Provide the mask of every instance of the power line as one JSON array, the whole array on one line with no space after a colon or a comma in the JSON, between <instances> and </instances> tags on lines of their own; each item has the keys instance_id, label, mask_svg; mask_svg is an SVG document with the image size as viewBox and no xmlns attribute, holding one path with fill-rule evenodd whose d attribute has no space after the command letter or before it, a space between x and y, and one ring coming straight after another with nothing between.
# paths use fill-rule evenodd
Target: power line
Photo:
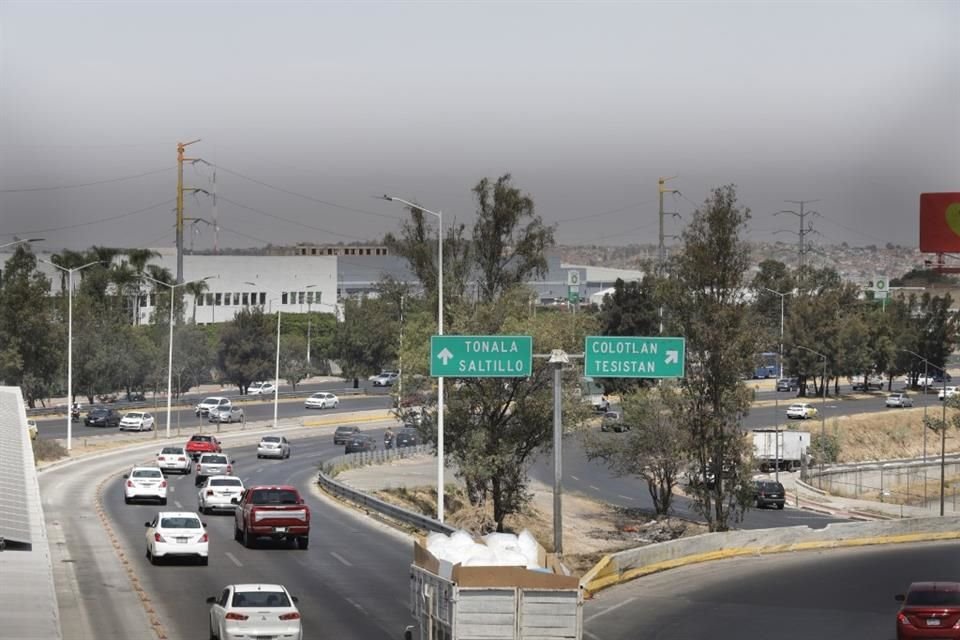
<instances>
[{"instance_id":1,"label":"power line","mask_svg":"<svg viewBox=\"0 0 960 640\"><path fill-rule=\"evenodd\" d=\"M275 214L270 213L257 208L246 205L221 195L218 195L219 199L255 213L308 229L321 232L332 235L362 241L367 241L367 238L336 232L324 228L311 225Z\"/></svg>"},{"instance_id":2,"label":"power line","mask_svg":"<svg viewBox=\"0 0 960 640\"><path fill-rule=\"evenodd\" d=\"M174 202L176 198L172 198L162 202L139 209L125 213L80 223L58 227L43 229L38 229L1 234L5 236L23 236L35 234L56 232L78 228L116 220L139 214L163 206L168 205Z\"/></svg>"},{"instance_id":3,"label":"power line","mask_svg":"<svg viewBox=\"0 0 960 640\"><path fill-rule=\"evenodd\" d=\"M599 213L557 220L554 222L558 223L571 222L608 216L623 212L636 207L651 204L656 201L647 201L643 202L637 202L629 204L607 211Z\"/></svg>"},{"instance_id":4,"label":"power line","mask_svg":"<svg viewBox=\"0 0 960 640\"><path fill-rule=\"evenodd\" d=\"M355 213L389 219L393 221L398 221L398 216L364 210L336 203L311 196L280 187L240 173L236 171L226 168L221 165L212 165L225 172L264 187L313 202Z\"/></svg>"},{"instance_id":5,"label":"power line","mask_svg":"<svg viewBox=\"0 0 960 640\"><path fill-rule=\"evenodd\" d=\"M13 193L38 192L70 189L114 183L129 180L140 178L169 171L175 167L168 167L160 169L152 170L138 174L78 184L37 187L4 189L0 189L0 193Z\"/></svg>"}]
</instances>

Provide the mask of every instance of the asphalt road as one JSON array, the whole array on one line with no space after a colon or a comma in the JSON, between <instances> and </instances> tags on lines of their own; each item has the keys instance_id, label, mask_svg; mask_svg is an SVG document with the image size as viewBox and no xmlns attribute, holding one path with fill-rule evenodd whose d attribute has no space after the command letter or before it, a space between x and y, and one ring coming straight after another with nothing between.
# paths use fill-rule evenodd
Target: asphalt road
<instances>
[{"instance_id":1,"label":"asphalt road","mask_svg":"<svg viewBox=\"0 0 960 640\"><path fill-rule=\"evenodd\" d=\"M306 637L355 638L402 638L404 628L411 620L408 607L409 565L412 559L412 544L401 535L360 515L336 507L313 493L319 460L343 453L343 446L333 446L330 435L293 440L292 457L287 460L257 460L252 445L228 449L229 456L236 460L237 475L247 484L292 484L298 486L312 509L311 544L307 551L263 541L259 548L247 549L233 540L233 514L203 516L211 539L209 567L188 563L169 563L153 566L145 559L144 523L160 510L197 510L197 496L192 477L169 476L170 490L168 506L123 504L122 478L118 476L105 486L105 508L142 584L151 596L171 637L185 640L207 638L207 596L218 594L226 584L264 582L284 584L299 600Z\"/></svg>"},{"instance_id":2,"label":"asphalt road","mask_svg":"<svg viewBox=\"0 0 960 640\"><path fill-rule=\"evenodd\" d=\"M664 640L734 640L775 637L779 640L808 640L812 638L855 640L894 640L897 605L893 595L905 592L911 581L934 580L956 581L960 572L960 544L953 542L887 546L775 555L698 564L648 576L600 593L597 598L584 604L585 637L591 640L633 640L637 638Z\"/></svg>"},{"instance_id":3,"label":"asphalt road","mask_svg":"<svg viewBox=\"0 0 960 640\"><path fill-rule=\"evenodd\" d=\"M339 396L340 403L337 409L304 409L303 398L280 399L278 406L278 419L306 416L323 416L332 414L383 408L387 409L391 407L391 398L388 391L371 391L369 396ZM264 400L253 400L242 404L247 421L273 420L273 406L272 396ZM38 420L38 437L43 438L66 438L67 429L66 418L62 416L57 418ZM195 415L192 406L171 410L171 428L175 430L178 425L185 427L196 427L202 420ZM86 426L82 422L85 412L79 421L73 421L72 437L96 436L118 432L118 428L110 428ZM163 432L166 427L166 411L164 406L155 410L147 409L154 415L156 422L155 428ZM202 418L203 425L208 425L207 418Z\"/></svg>"}]
</instances>

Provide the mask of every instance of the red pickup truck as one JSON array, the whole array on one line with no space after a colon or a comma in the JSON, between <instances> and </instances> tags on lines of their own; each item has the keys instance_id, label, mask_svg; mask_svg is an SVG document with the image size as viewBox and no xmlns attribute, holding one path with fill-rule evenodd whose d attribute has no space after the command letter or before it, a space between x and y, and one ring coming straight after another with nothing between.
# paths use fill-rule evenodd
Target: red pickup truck
<instances>
[{"instance_id":1,"label":"red pickup truck","mask_svg":"<svg viewBox=\"0 0 960 640\"><path fill-rule=\"evenodd\" d=\"M234 498L232 502L237 505L235 512L235 540L243 543L245 547L252 548L259 537L269 537L275 540L285 540L291 543L296 542L300 549L307 549L309 542L310 520L310 510L296 488L282 484L281 486L255 486L247 488L241 498Z\"/></svg>"},{"instance_id":2,"label":"red pickup truck","mask_svg":"<svg viewBox=\"0 0 960 640\"><path fill-rule=\"evenodd\" d=\"M187 441L185 448L186 453L195 461L204 453L221 453L222 451L220 443L215 436L195 434Z\"/></svg>"}]
</instances>

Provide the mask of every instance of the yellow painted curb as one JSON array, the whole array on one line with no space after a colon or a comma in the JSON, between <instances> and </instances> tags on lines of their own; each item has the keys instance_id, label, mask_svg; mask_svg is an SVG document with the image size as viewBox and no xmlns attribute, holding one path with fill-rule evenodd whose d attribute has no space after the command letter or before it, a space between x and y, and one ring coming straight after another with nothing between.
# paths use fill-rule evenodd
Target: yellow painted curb
<instances>
[{"instance_id":1,"label":"yellow painted curb","mask_svg":"<svg viewBox=\"0 0 960 640\"><path fill-rule=\"evenodd\" d=\"M621 573L613 573L612 568L612 557L608 555L601 559L596 566L585 574L581 582L586 593L592 595L603 589L647 575L688 565L736 557L822 549L833 549L886 544L895 544L938 541L960 539L960 531L947 531L943 532L922 532L885 536L875 536L842 540L823 540L764 546L730 548L697 554L651 564Z\"/></svg>"}]
</instances>

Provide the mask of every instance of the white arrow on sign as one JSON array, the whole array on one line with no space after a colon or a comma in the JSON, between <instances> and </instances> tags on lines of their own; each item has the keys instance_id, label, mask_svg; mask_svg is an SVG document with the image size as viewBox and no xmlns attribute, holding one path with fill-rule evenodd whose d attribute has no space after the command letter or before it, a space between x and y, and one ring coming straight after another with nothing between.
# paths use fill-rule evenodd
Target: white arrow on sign
<instances>
[{"instance_id":1,"label":"white arrow on sign","mask_svg":"<svg viewBox=\"0 0 960 640\"><path fill-rule=\"evenodd\" d=\"M674 364L678 362L679 358L679 352L676 350L667 350L666 355L665 364Z\"/></svg>"},{"instance_id":2,"label":"white arrow on sign","mask_svg":"<svg viewBox=\"0 0 960 640\"><path fill-rule=\"evenodd\" d=\"M437 354L437 357L442 360L445 367L448 363L448 361L454 357L454 354L445 348Z\"/></svg>"}]
</instances>

